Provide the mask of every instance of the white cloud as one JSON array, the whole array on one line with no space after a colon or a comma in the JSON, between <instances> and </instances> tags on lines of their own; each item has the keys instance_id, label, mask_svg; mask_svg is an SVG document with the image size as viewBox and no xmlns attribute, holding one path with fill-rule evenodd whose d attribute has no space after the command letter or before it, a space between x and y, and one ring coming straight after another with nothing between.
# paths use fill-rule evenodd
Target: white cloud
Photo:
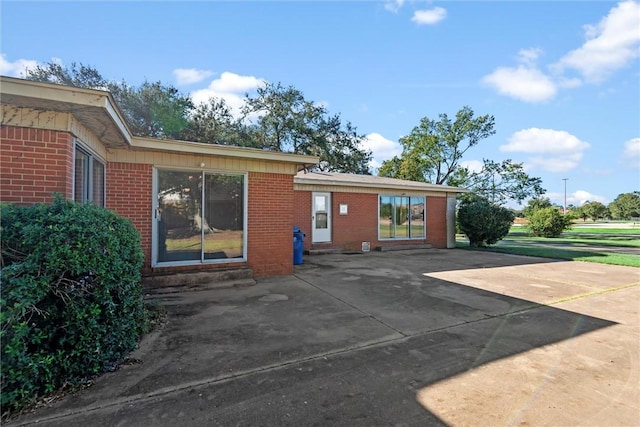
<instances>
[{"instance_id":1,"label":"white cloud","mask_svg":"<svg viewBox=\"0 0 640 427\"><path fill-rule=\"evenodd\" d=\"M411 20L416 23L420 25L432 25L436 24L446 18L447 13L446 9L440 7L436 7L428 10L421 10L415 11L413 16Z\"/></svg>"},{"instance_id":2,"label":"white cloud","mask_svg":"<svg viewBox=\"0 0 640 427\"><path fill-rule=\"evenodd\" d=\"M640 168L640 138L633 138L633 139L626 141L624 145L624 164L628 166L636 169Z\"/></svg>"},{"instance_id":3,"label":"white cloud","mask_svg":"<svg viewBox=\"0 0 640 427\"><path fill-rule=\"evenodd\" d=\"M389 11L395 13L397 13L399 10L403 5L405 1L406 0L387 0L385 3L384 8Z\"/></svg>"},{"instance_id":4,"label":"white cloud","mask_svg":"<svg viewBox=\"0 0 640 427\"><path fill-rule=\"evenodd\" d=\"M395 156L399 156L402 152L402 146L397 142L387 139L378 133L371 133L366 135L361 145L362 149L372 150L373 158L369 167L376 169L380 167L383 161L389 160Z\"/></svg>"},{"instance_id":5,"label":"white cloud","mask_svg":"<svg viewBox=\"0 0 640 427\"><path fill-rule=\"evenodd\" d=\"M640 2L632 1L623 1L610 10L609 14L596 25L588 25L584 26L586 41L581 47L570 52L562 57L554 67L560 71L568 68L577 70L588 82L597 83L604 80L617 70L625 66L640 54Z\"/></svg>"},{"instance_id":6,"label":"white cloud","mask_svg":"<svg viewBox=\"0 0 640 427\"><path fill-rule=\"evenodd\" d=\"M569 153L560 155L556 155L552 157L548 156L537 156L529 158L527 161L530 169L539 168L547 171L556 173L565 172L574 169L579 163L583 155L580 151L579 153Z\"/></svg>"},{"instance_id":7,"label":"white cloud","mask_svg":"<svg viewBox=\"0 0 640 427\"><path fill-rule=\"evenodd\" d=\"M546 101L553 98L557 92L556 86L552 80L546 75L536 68L522 65L516 68L504 67L500 67L482 79L483 83L487 84L497 90L500 94L531 103Z\"/></svg>"},{"instance_id":8,"label":"white cloud","mask_svg":"<svg viewBox=\"0 0 640 427\"><path fill-rule=\"evenodd\" d=\"M468 161L464 161L460 163L460 166L464 167L468 169L472 172L481 172L484 166L484 162L476 160L470 160Z\"/></svg>"},{"instance_id":9,"label":"white cloud","mask_svg":"<svg viewBox=\"0 0 640 427\"><path fill-rule=\"evenodd\" d=\"M567 204L581 205L588 201L592 202L596 201L607 205L609 201L606 197L594 194L584 190L579 190L567 195Z\"/></svg>"},{"instance_id":10,"label":"white cloud","mask_svg":"<svg viewBox=\"0 0 640 427\"><path fill-rule=\"evenodd\" d=\"M0 54L0 75L3 75L11 77L25 77L27 69L34 69L38 64L38 62L34 60L23 59L19 59L13 62L9 62L6 58L5 54Z\"/></svg>"},{"instance_id":11,"label":"white cloud","mask_svg":"<svg viewBox=\"0 0 640 427\"><path fill-rule=\"evenodd\" d=\"M222 98L231 109L234 116L239 116L240 110L244 104L244 94L251 91L267 83L264 79L258 78L251 76L244 76L229 72L223 72L219 78L213 80L207 88L198 90L191 92L191 96L195 104L205 103L211 98Z\"/></svg>"},{"instance_id":12,"label":"white cloud","mask_svg":"<svg viewBox=\"0 0 640 427\"><path fill-rule=\"evenodd\" d=\"M521 49L518 53L518 62L531 66L535 66L538 58L543 54L543 50L539 48L531 48L527 49Z\"/></svg>"},{"instance_id":13,"label":"white cloud","mask_svg":"<svg viewBox=\"0 0 640 427\"><path fill-rule=\"evenodd\" d=\"M178 85L185 85L197 83L213 75L213 71L193 69L195 68L185 69L180 68L174 70L173 73L176 79Z\"/></svg>"},{"instance_id":14,"label":"white cloud","mask_svg":"<svg viewBox=\"0 0 640 427\"><path fill-rule=\"evenodd\" d=\"M514 133L509 139L507 144L500 146L500 150L506 152L517 152L536 155L528 159L527 163L532 167L537 167L552 172L565 172L575 168L579 163L583 155L583 151L591 147L588 143L565 131L561 131L550 129L529 128Z\"/></svg>"},{"instance_id":15,"label":"white cloud","mask_svg":"<svg viewBox=\"0 0 640 427\"><path fill-rule=\"evenodd\" d=\"M640 55L640 2L628 0L618 4L596 25L588 25L584 26L586 42L580 47L567 53L557 62L548 66L549 75L540 70L536 64L543 51L537 48L521 49L518 54L519 65L515 67L499 67L482 79L484 83L496 89L500 94L527 102L542 102L554 98L559 88L569 89L578 87L585 83L598 83L603 81L616 71L630 63ZM566 70L576 70L582 78L566 75Z\"/></svg>"}]
</instances>

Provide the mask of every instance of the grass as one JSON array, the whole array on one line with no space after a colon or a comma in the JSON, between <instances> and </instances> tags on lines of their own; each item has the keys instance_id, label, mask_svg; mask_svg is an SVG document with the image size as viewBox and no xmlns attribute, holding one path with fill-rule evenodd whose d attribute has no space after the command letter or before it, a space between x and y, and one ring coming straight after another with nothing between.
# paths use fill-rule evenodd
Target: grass
<instances>
[{"instance_id":1,"label":"grass","mask_svg":"<svg viewBox=\"0 0 640 427\"><path fill-rule=\"evenodd\" d=\"M221 233L205 234L205 252L211 252L237 249L241 249L243 241L242 235L242 231L226 231ZM200 234L195 234L187 237L173 238L169 235L165 242L167 251L194 250L200 250L202 242Z\"/></svg>"},{"instance_id":2,"label":"grass","mask_svg":"<svg viewBox=\"0 0 640 427\"><path fill-rule=\"evenodd\" d=\"M471 248L466 241L457 241L456 248L467 249L539 257L598 263L636 267L640 267L640 255L609 252L606 248L640 248L640 240L634 235L640 233L628 233L628 231L638 231L630 229L621 229L625 233L610 233L611 229L607 229L607 233L596 233L592 236L581 234L564 233L560 238L550 238L536 237L527 234L528 230L523 227L517 227L517 231L512 231L504 240L493 246L486 248ZM618 236L614 234L635 234L632 236Z\"/></svg>"},{"instance_id":3,"label":"grass","mask_svg":"<svg viewBox=\"0 0 640 427\"><path fill-rule=\"evenodd\" d=\"M618 236L606 238L600 237L591 237L564 235L558 238L544 238L527 235L515 235L511 233L503 240L510 242L522 242L554 244L568 244L576 247L585 246L604 246L615 247L636 248L640 248L640 239L636 237L630 237Z\"/></svg>"},{"instance_id":4,"label":"grass","mask_svg":"<svg viewBox=\"0 0 640 427\"><path fill-rule=\"evenodd\" d=\"M559 259L588 262L635 267L640 267L640 256L627 254L622 254L591 250L586 250L563 248L512 244L506 245L499 245L486 248L472 248L467 243L457 242L456 246L457 248L510 254Z\"/></svg>"},{"instance_id":5,"label":"grass","mask_svg":"<svg viewBox=\"0 0 640 427\"><path fill-rule=\"evenodd\" d=\"M574 226L573 228L568 230L563 233L563 235L588 234L593 234L614 235L618 234L623 235L636 235L640 237L640 228L593 228L587 227L583 228ZM530 230L525 226L515 226L510 228L510 234L525 234L530 233Z\"/></svg>"}]
</instances>

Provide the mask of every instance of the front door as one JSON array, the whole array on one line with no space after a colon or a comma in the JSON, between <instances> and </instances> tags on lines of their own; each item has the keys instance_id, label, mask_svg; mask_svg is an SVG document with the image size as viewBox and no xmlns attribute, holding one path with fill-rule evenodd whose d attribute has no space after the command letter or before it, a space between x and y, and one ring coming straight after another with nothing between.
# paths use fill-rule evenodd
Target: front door
<instances>
[{"instance_id":1,"label":"front door","mask_svg":"<svg viewBox=\"0 0 640 427\"><path fill-rule=\"evenodd\" d=\"M331 242L331 200L330 193L326 193L314 192L312 195L312 243Z\"/></svg>"}]
</instances>

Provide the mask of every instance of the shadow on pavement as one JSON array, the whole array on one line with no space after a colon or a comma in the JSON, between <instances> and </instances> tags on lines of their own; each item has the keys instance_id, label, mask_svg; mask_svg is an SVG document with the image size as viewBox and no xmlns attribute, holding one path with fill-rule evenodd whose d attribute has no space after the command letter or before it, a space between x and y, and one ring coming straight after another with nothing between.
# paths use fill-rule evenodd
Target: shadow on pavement
<instances>
[{"instance_id":1,"label":"shadow on pavement","mask_svg":"<svg viewBox=\"0 0 640 427\"><path fill-rule=\"evenodd\" d=\"M613 322L544 305L424 275L431 272L550 263L546 260L490 254L475 257L446 251L409 251L401 255L373 254L365 256L322 256L306 259L293 276L260 280L256 287L165 295L160 298L169 313L165 328L146 338L134 357L142 361L100 378L94 386L12 423L37 422L43 425L137 425L298 425L439 425L445 422L423 407L415 398L421 389L484 364L614 325Z\"/></svg>"}]
</instances>

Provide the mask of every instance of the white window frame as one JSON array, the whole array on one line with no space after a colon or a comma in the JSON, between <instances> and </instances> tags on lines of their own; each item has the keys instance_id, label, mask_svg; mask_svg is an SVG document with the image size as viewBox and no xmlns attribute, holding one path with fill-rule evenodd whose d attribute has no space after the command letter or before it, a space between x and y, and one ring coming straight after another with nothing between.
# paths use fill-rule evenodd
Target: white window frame
<instances>
[{"instance_id":1,"label":"white window frame","mask_svg":"<svg viewBox=\"0 0 640 427\"><path fill-rule=\"evenodd\" d=\"M89 202L101 207L106 207L106 187L107 173L106 162L102 159L91 149L75 140L74 139L73 150L73 157L72 162L73 166L72 171L72 199L79 203L89 203ZM83 200L76 200L76 157L78 150L88 157L88 164L84 172L86 172L86 178L83 189ZM102 186L102 201L95 201L93 192L94 184L94 162L100 163L103 167L104 172Z\"/></svg>"},{"instance_id":2,"label":"white window frame","mask_svg":"<svg viewBox=\"0 0 640 427\"><path fill-rule=\"evenodd\" d=\"M249 181L248 172L244 171L214 170L205 170L189 168L171 167L154 167L152 177L152 210L151 214L152 228L152 267L156 268L207 264L246 263L248 258L248 185ZM243 253L242 258L233 258L207 259L201 254L201 260L175 261L168 261L162 262L158 261L158 223L157 219L158 209L158 175L159 171L167 171L196 172L204 174L218 174L243 176ZM202 191L202 197L204 197L204 185Z\"/></svg>"},{"instance_id":3,"label":"white window frame","mask_svg":"<svg viewBox=\"0 0 640 427\"><path fill-rule=\"evenodd\" d=\"M417 196L389 193L380 193L378 196L378 206L377 215L378 219L377 224L378 241L390 241L413 240L425 240L427 235L427 204L427 196ZM421 199L424 205L423 216L423 232L421 236L412 236L411 231L411 215L409 215L409 222L408 227L409 233L409 237L381 237L380 232L380 210L381 206L380 199L383 197L391 197L394 201L394 205L393 209L395 209L395 197L405 197L409 199L409 212L411 212L412 199ZM394 228L395 230L395 223Z\"/></svg>"}]
</instances>

